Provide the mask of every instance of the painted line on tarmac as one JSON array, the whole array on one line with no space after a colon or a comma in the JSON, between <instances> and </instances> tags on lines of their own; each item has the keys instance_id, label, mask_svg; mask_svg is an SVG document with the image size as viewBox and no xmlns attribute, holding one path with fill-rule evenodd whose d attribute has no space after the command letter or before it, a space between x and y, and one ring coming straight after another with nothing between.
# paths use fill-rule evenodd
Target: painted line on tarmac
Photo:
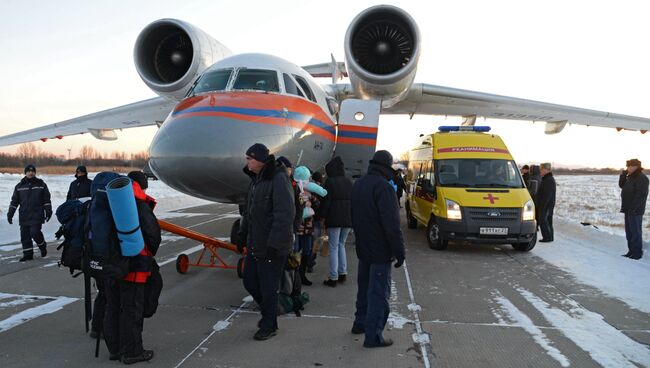
<instances>
[{"instance_id":1,"label":"painted line on tarmac","mask_svg":"<svg viewBox=\"0 0 650 368\"><path fill-rule=\"evenodd\" d=\"M242 304L234 311L233 311L229 317L222 321L218 321L213 328L213 331L200 343L182 360L173 368L178 368L204 344L211 337L217 332L222 330L224 327L222 322L227 322L228 326L230 324L229 320L237 314L248 305L248 304L252 302L252 297L248 296L244 299Z\"/></svg>"},{"instance_id":2,"label":"painted line on tarmac","mask_svg":"<svg viewBox=\"0 0 650 368\"><path fill-rule=\"evenodd\" d=\"M23 303L16 301L15 303L22 304L39 300L50 300L48 303L24 310L5 319L0 322L0 333L4 332L38 317L48 314L54 313L62 309L64 306L76 301L78 298L60 297L48 297L28 295L4 294L0 294L4 298L5 296L14 297L27 300Z\"/></svg>"},{"instance_id":3,"label":"painted line on tarmac","mask_svg":"<svg viewBox=\"0 0 650 368\"><path fill-rule=\"evenodd\" d=\"M416 331L412 336L413 341L420 346L421 353L425 368L429 368L431 367L428 356L427 349L427 345L430 345L429 335L423 332L422 325L420 321L419 314L421 307L416 303L410 277L407 266L407 262L405 260L403 266L408 288L410 301L408 308L413 314Z\"/></svg>"}]
</instances>

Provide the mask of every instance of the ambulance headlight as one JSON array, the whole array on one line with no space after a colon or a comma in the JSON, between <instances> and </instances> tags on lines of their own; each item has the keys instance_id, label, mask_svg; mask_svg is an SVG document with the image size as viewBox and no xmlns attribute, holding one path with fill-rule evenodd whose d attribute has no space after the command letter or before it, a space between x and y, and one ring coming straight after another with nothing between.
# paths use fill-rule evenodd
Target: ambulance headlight
<instances>
[{"instance_id":1,"label":"ambulance headlight","mask_svg":"<svg viewBox=\"0 0 650 368\"><path fill-rule=\"evenodd\" d=\"M447 218L451 220L461 220L462 218L461 208L459 204L451 200L446 199Z\"/></svg>"},{"instance_id":2,"label":"ambulance headlight","mask_svg":"<svg viewBox=\"0 0 650 368\"><path fill-rule=\"evenodd\" d=\"M530 200L524 205L523 209L522 220L525 221L530 221L535 219L535 209L534 204L532 200Z\"/></svg>"}]
</instances>

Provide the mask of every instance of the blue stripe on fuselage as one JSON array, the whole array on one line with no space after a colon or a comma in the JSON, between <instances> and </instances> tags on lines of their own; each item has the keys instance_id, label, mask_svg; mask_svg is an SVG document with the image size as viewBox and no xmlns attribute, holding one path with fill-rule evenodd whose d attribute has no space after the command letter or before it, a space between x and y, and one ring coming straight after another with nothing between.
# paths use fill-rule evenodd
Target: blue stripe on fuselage
<instances>
[{"instance_id":1,"label":"blue stripe on fuselage","mask_svg":"<svg viewBox=\"0 0 650 368\"><path fill-rule=\"evenodd\" d=\"M361 132L349 131L339 130L339 137L356 138L371 139L376 140L377 138L377 134L375 133Z\"/></svg>"},{"instance_id":2,"label":"blue stripe on fuselage","mask_svg":"<svg viewBox=\"0 0 650 368\"><path fill-rule=\"evenodd\" d=\"M223 106L205 106L201 107L190 108L178 111L172 113L172 117L182 118L179 115L198 112L226 112L253 116L264 117L285 118L284 111L278 110L269 110L246 108ZM295 112L288 112L286 118L297 121L303 122L325 130L335 136L337 135L334 127L320 120L313 118L308 115Z\"/></svg>"}]
</instances>

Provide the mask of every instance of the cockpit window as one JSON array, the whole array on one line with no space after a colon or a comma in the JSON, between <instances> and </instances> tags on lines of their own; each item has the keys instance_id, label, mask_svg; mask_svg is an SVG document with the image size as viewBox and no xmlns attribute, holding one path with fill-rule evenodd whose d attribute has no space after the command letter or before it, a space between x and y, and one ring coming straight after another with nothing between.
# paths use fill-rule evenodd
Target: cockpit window
<instances>
[{"instance_id":1,"label":"cockpit window","mask_svg":"<svg viewBox=\"0 0 650 368\"><path fill-rule=\"evenodd\" d=\"M239 90L257 90L275 92L279 92L279 86L277 72L273 70L249 69L241 69L239 71L232 89Z\"/></svg>"},{"instance_id":2,"label":"cockpit window","mask_svg":"<svg viewBox=\"0 0 650 368\"><path fill-rule=\"evenodd\" d=\"M303 78L296 75L293 76L297 79L296 80L307 96L308 99L315 103L317 102L317 101L307 81Z\"/></svg>"},{"instance_id":3,"label":"cockpit window","mask_svg":"<svg viewBox=\"0 0 650 368\"><path fill-rule=\"evenodd\" d=\"M283 75L286 93L300 96L301 97L305 97L304 95L298 86L293 80L290 76L285 73Z\"/></svg>"},{"instance_id":4,"label":"cockpit window","mask_svg":"<svg viewBox=\"0 0 650 368\"><path fill-rule=\"evenodd\" d=\"M222 69L205 73L198 81L190 94L194 95L205 92L218 91L225 90L229 80L232 73L232 69Z\"/></svg>"}]
</instances>

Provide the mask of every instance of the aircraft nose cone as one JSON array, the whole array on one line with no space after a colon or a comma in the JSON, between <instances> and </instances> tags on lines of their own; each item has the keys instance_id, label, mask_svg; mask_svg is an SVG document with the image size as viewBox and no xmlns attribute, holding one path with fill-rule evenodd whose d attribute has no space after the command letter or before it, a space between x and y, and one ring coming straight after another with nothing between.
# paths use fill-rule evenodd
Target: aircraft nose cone
<instances>
[{"instance_id":1,"label":"aircraft nose cone","mask_svg":"<svg viewBox=\"0 0 650 368\"><path fill-rule=\"evenodd\" d=\"M220 202L233 203L243 202L251 179L242 170L245 165L245 150L256 142L263 143L274 151L283 149L291 139L291 133L286 127L262 123L259 117L253 122L247 116L219 112L218 108L203 107L187 107L179 113L179 108L165 121L150 144L150 166L155 175L172 188L193 196ZM209 101L211 96L203 97Z\"/></svg>"},{"instance_id":2,"label":"aircraft nose cone","mask_svg":"<svg viewBox=\"0 0 650 368\"><path fill-rule=\"evenodd\" d=\"M150 167L157 177L171 187L187 194L210 200L222 202L237 202L243 198L241 194L246 192L249 178L241 171L245 164L245 156L240 145L241 137L235 137L227 129L219 128L219 124L207 124L200 118L174 120L165 122L152 141L150 148Z\"/></svg>"}]
</instances>

